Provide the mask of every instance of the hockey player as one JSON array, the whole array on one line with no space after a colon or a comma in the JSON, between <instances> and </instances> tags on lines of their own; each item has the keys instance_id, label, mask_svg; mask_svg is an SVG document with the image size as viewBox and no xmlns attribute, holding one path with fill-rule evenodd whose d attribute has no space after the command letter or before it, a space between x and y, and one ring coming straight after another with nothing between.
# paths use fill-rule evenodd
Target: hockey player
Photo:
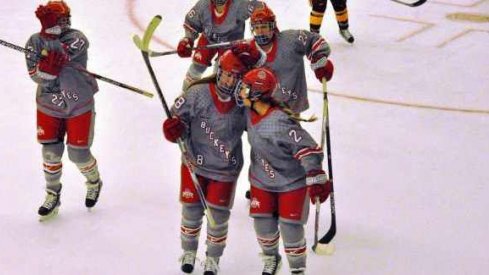
<instances>
[{"instance_id":1,"label":"hockey player","mask_svg":"<svg viewBox=\"0 0 489 275\"><path fill-rule=\"evenodd\" d=\"M247 127L248 139L251 145L251 162L249 172L249 180L251 184L251 191L250 214L254 219L254 226L264 263L263 275L275 275L282 261L278 249L281 234L287 258L292 274L305 274L306 262L306 242L304 234L304 225L307 221L309 208L309 197L313 202L317 196L322 204L327 198L331 190L331 182L327 181L326 175L322 168L323 153L321 149L299 123L287 115L272 98L272 94L278 81L268 68L257 68L248 72L243 76L242 85L239 90L238 102L247 107Z\"/></svg>"},{"instance_id":2,"label":"hockey player","mask_svg":"<svg viewBox=\"0 0 489 275\"><path fill-rule=\"evenodd\" d=\"M185 18L184 28L185 34L178 44L177 50L180 57L190 57L192 54L192 48L198 38L197 47L202 47L210 44L233 41L243 39L245 27L245 22L249 17L251 12L258 1L254 0L199 0L187 14ZM207 67L211 66L211 62L214 57L223 53L225 49L196 49L193 57L193 61L186 74L182 88L185 92L191 82L200 79Z\"/></svg>"},{"instance_id":3,"label":"hockey player","mask_svg":"<svg viewBox=\"0 0 489 275\"><path fill-rule=\"evenodd\" d=\"M171 142L175 142L182 137L188 149L187 160L191 163L193 170L197 176L216 224L215 226L207 226L207 256L204 269L206 275L217 275L219 259L222 255L226 244L229 216L233 204L237 178L242 168L243 162L241 136L245 128L244 109L237 106L233 96L235 88L243 73L246 69L240 61L231 51L227 51L219 58L217 74L207 77L191 84L187 92L178 98L172 108L173 117L164 121L163 130L165 138ZM188 168L182 164L181 171L180 201L182 205L181 238L181 244L184 251L181 261L181 270L186 273L191 273L194 268L195 261L204 211L193 183Z\"/></svg>"},{"instance_id":4,"label":"hockey player","mask_svg":"<svg viewBox=\"0 0 489 275\"><path fill-rule=\"evenodd\" d=\"M347 0L330 0L331 3L335 12L336 18L339 28L339 32L342 37L349 43L354 43L354 36L350 33L349 28L347 3ZM319 33L323 19L326 9L328 0L309 0L312 9L309 20L310 24L310 31L313 32Z\"/></svg>"},{"instance_id":5,"label":"hockey player","mask_svg":"<svg viewBox=\"0 0 489 275\"><path fill-rule=\"evenodd\" d=\"M62 163L65 135L69 159L74 162L86 179L87 192L85 202L86 207L91 208L97 203L102 185L96 160L92 155L90 149L92 143L95 114L94 107L94 93L98 91L97 83L93 78L80 72L75 68L86 68L87 58L88 40L82 32L71 28L70 21L70 9L64 1L50 1L44 5L40 5L35 13L41 24L41 31L32 35L26 44L26 48L34 52L26 55L27 68L31 79L38 84L36 96L37 108L37 139L41 143L47 195L44 202L37 212L43 220L57 213L60 202Z\"/></svg>"},{"instance_id":6,"label":"hockey player","mask_svg":"<svg viewBox=\"0 0 489 275\"><path fill-rule=\"evenodd\" d=\"M271 68L274 72L279 82L278 88L273 94L273 98L278 102L282 103L291 109L295 113L299 113L304 111L309 108L307 93L307 88L304 64L303 59L305 55L311 62L311 66L318 80L322 82L322 78L331 79L333 72L333 67L332 62L327 59L330 53L330 48L327 42L319 34L310 32L306 30L291 30L279 31L276 22L275 15L267 5L263 4L255 8L251 16L251 28L254 38L250 41L238 43L232 46L233 52L247 63L256 67L263 66Z\"/></svg>"}]
</instances>

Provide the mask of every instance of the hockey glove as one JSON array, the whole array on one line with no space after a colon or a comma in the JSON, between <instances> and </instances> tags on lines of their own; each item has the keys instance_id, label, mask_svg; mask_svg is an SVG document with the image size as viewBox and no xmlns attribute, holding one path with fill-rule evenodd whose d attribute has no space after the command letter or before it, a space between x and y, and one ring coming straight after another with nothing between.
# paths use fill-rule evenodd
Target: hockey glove
<instances>
[{"instance_id":1,"label":"hockey glove","mask_svg":"<svg viewBox=\"0 0 489 275\"><path fill-rule=\"evenodd\" d=\"M319 57L314 57L311 61L311 68L313 69L317 79L321 82L324 77L328 81L332 78L334 70L334 68L333 64L330 59L329 61L326 56L317 56Z\"/></svg>"},{"instance_id":2,"label":"hockey glove","mask_svg":"<svg viewBox=\"0 0 489 275\"><path fill-rule=\"evenodd\" d=\"M181 58L190 57L192 54L192 50L194 43L194 41L187 37L184 37L184 38L180 40L178 45L177 48L177 53Z\"/></svg>"},{"instance_id":3,"label":"hockey glove","mask_svg":"<svg viewBox=\"0 0 489 275\"><path fill-rule=\"evenodd\" d=\"M231 46L231 50L240 60L245 66L250 67L259 66L261 65L257 65L262 58L262 54L257 48L250 46L252 45L245 41L241 41Z\"/></svg>"},{"instance_id":4,"label":"hockey glove","mask_svg":"<svg viewBox=\"0 0 489 275\"><path fill-rule=\"evenodd\" d=\"M64 52L54 51L50 51L47 56L42 57L39 62L38 65L38 70L43 73L47 74L49 76L46 78L56 78L60 73L63 67L68 61L68 57Z\"/></svg>"},{"instance_id":5,"label":"hockey glove","mask_svg":"<svg viewBox=\"0 0 489 275\"><path fill-rule=\"evenodd\" d=\"M182 135L185 129L185 126L181 120L177 117L173 117L165 120L163 124L163 133L166 139L171 142L176 143L177 141Z\"/></svg>"},{"instance_id":6,"label":"hockey glove","mask_svg":"<svg viewBox=\"0 0 489 275\"><path fill-rule=\"evenodd\" d=\"M327 200L331 191L331 186L332 182L329 180L327 180L327 176L323 170L313 170L308 172L306 176L306 182L308 186L308 190L311 201L314 205L316 197L319 197L320 204Z\"/></svg>"},{"instance_id":7,"label":"hockey glove","mask_svg":"<svg viewBox=\"0 0 489 275\"><path fill-rule=\"evenodd\" d=\"M35 12L36 16L40 21L42 27L41 28L40 34L43 38L50 39L56 39L61 33L61 28L58 23L59 18L57 14L45 6L40 5Z\"/></svg>"}]
</instances>

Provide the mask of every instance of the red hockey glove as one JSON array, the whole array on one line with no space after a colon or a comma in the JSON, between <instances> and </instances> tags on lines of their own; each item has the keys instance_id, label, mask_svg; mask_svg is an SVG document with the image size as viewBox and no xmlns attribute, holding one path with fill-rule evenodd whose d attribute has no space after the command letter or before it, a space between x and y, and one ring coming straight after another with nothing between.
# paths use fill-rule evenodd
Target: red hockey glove
<instances>
[{"instance_id":1,"label":"red hockey glove","mask_svg":"<svg viewBox=\"0 0 489 275\"><path fill-rule=\"evenodd\" d=\"M334 68L333 64L330 59L329 61L326 56L320 56L318 57L314 57L311 61L311 68L313 69L317 79L321 82L324 77L328 81L332 78L334 70Z\"/></svg>"},{"instance_id":2,"label":"red hockey glove","mask_svg":"<svg viewBox=\"0 0 489 275\"><path fill-rule=\"evenodd\" d=\"M234 44L231 46L231 50L241 61L244 65L248 67L252 67L256 65L261 58L262 57L262 53L256 48L251 46L252 45L245 41L241 41Z\"/></svg>"},{"instance_id":3,"label":"red hockey glove","mask_svg":"<svg viewBox=\"0 0 489 275\"><path fill-rule=\"evenodd\" d=\"M187 37L185 37L179 41L179 43L177 47L177 54L181 57L190 57L192 54L192 50L194 42L194 41Z\"/></svg>"},{"instance_id":4,"label":"red hockey glove","mask_svg":"<svg viewBox=\"0 0 489 275\"><path fill-rule=\"evenodd\" d=\"M316 197L319 197L320 203L326 201L331 191L331 186L332 182L328 180L326 175L323 170L313 170L308 172L306 176L306 182L308 186L309 195L312 203L316 203L315 202Z\"/></svg>"},{"instance_id":5,"label":"red hockey glove","mask_svg":"<svg viewBox=\"0 0 489 275\"><path fill-rule=\"evenodd\" d=\"M39 19L42 27L40 33L42 37L49 39L55 39L61 32L61 28L58 29L60 30L54 30L53 28L57 26L59 18L57 14L51 10L46 7L47 6L40 5L37 9L35 13L37 18Z\"/></svg>"},{"instance_id":6,"label":"red hockey glove","mask_svg":"<svg viewBox=\"0 0 489 275\"><path fill-rule=\"evenodd\" d=\"M171 142L176 143L179 137L180 138L185 130L185 126L181 120L177 117L172 117L174 118L169 118L164 121L163 126L163 133L166 139Z\"/></svg>"},{"instance_id":7,"label":"red hockey glove","mask_svg":"<svg viewBox=\"0 0 489 275\"><path fill-rule=\"evenodd\" d=\"M46 73L52 76L58 76L60 73L63 67L68 61L68 57L65 53L57 51L50 51L47 56L42 57L38 63L38 67L39 71Z\"/></svg>"}]
</instances>

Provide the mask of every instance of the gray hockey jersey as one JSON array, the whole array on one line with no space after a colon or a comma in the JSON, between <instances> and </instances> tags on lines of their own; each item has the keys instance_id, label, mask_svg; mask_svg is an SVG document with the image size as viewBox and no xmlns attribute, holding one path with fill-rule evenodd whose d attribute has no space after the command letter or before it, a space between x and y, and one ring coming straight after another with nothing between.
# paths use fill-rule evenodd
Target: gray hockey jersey
<instances>
[{"instance_id":1,"label":"gray hockey jersey","mask_svg":"<svg viewBox=\"0 0 489 275\"><path fill-rule=\"evenodd\" d=\"M328 44L319 34L310 32L305 30L286 30L278 33L271 52L267 53L267 62L263 65L272 69L276 75L279 81L278 89L273 94L275 101L286 103L290 109L296 113L303 112L309 108L304 62L304 55L310 59L315 55L320 53L329 56L330 52L330 48ZM253 40L254 47L258 47Z\"/></svg>"},{"instance_id":2,"label":"gray hockey jersey","mask_svg":"<svg viewBox=\"0 0 489 275\"><path fill-rule=\"evenodd\" d=\"M71 29L61 34L60 39L50 40L44 39L37 33L32 35L26 44L26 48L38 54L26 54L27 69L32 80L38 84L36 96L37 108L44 113L55 117L66 118L73 117L81 114L93 109L94 105L93 94L98 91L98 86L94 78L77 70L77 67L85 69L87 65L87 50L89 46L89 42L83 33L75 29ZM37 69L38 58L43 50L50 51L65 51L69 56L69 61L63 68L58 77L49 80L40 77L41 72Z\"/></svg>"},{"instance_id":3,"label":"gray hockey jersey","mask_svg":"<svg viewBox=\"0 0 489 275\"><path fill-rule=\"evenodd\" d=\"M259 118L248 109L246 110L248 139L251 146L251 163L249 171L249 179L251 184L263 190L274 192L284 192L294 190L306 186L306 173L312 170L322 169L323 152L310 135L302 128L298 122L294 121L286 114L278 108L270 108L264 117Z\"/></svg>"},{"instance_id":4,"label":"gray hockey jersey","mask_svg":"<svg viewBox=\"0 0 489 275\"><path fill-rule=\"evenodd\" d=\"M218 18L213 14L214 12L211 7L211 0L199 0L187 14L185 18L184 28L185 30L185 37L195 40L201 32L211 43L216 43L225 42L243 39L245 28L245 22L250 16L254 8L259 2L255 0L229 0L229 5L224 15Z\"/></svg>"},{"instance_id":5,"label":"gray hockey jersey","mask_svg":"<svg viewBox=\"0 0 489 275\"><path fill-rule=\"evenodd\" d=\"M184 137L184 141L188 149L188 155L195 168L195 173L210 179L227 182L236 181L243 166L243 158L241 137L246 125L246 121L244 115L244 108L238 107L232 99L228 102L224 103L217 98L215 83L205 83L192 86L188 91L176 99L174 104L171 109L172 114L179 117L186 125L187 130Z\"/></svg>"}]
</instances>

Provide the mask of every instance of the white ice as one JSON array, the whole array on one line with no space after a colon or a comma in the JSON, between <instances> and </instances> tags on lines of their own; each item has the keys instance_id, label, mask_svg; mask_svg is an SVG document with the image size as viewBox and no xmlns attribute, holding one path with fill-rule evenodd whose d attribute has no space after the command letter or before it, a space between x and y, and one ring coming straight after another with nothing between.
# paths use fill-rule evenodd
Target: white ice
<instances>
[{"instance_id":1,"label":"white ice","mask_svg":"<svg viewBox=\"0 0 489 275\"><path fill-rule=\"evenodd\" d=\"M384 0L349 1L351 29L356 39L355 45L348 45L339 37L331 5L321 32L330 41L336 72L330 84L330 117L338 231L334 241L337 250L333 256L320 256L308 251L308 274L489 274L489 186L489 24L447 20L446 14L459 12L489 15L489 1L466 0L432 0L419 8L409 8ZM84 206L85 181L65 155L64 160L62 205L57 219L39 224L36 211L45 197L40 146L36 141L34 83L29 79L22 54L0 46L0 69L2 81L0 128L0 274L12 275L79 274L97 275L116 274L180 274L178 260L181 253L179 237L180 208L178 197L180 155L177 146L164 140L161 133L161 123L165 116L159 98L150 99L103 82L96 97L97 119L95 141L93 147L105 185L98 205L90 214ZM145 26L154 15L162 14L163 22L155 34L162 41L175 46L182 34L182 24L185 13L195 1L71 0L73 27L83 30L90 40L89 70L120 81L155 92L141 55L131 42L131 35L142 33L137 24ZM244 195L247 185L246 168L242 173L230 224L228 245L221 261L221 274L260 274L262 265L258 255L259 251ZM42 1L2 1L0 8L0 38L21 45L40 28L33 11ZM179 93L182 80L190 60L169 56L152 59L166 99L170 104ZM299 28L308 29L308 1L267 0L277 15L279 29ZM307 67L311 107L307 114L322 115L321 85ZM323 235L330 225L330 210L327 202L321 208L320 231ZM308 244L312 244L314 216L312 212L306 229ZM434 107L426 108L377 103L371 99ZM319 141L320 122L306 126ZM159 50L169 50L163 44L154 41L152 47ZM204 240L202 235L199 258L204 259ZM472 111L443 111L436 106ZM285 263L279 274L290 274ZM202 267L198 266L194 274L202 273ZM364 99L350 99L346 95Z\"/></svg>"}]
</instances>

